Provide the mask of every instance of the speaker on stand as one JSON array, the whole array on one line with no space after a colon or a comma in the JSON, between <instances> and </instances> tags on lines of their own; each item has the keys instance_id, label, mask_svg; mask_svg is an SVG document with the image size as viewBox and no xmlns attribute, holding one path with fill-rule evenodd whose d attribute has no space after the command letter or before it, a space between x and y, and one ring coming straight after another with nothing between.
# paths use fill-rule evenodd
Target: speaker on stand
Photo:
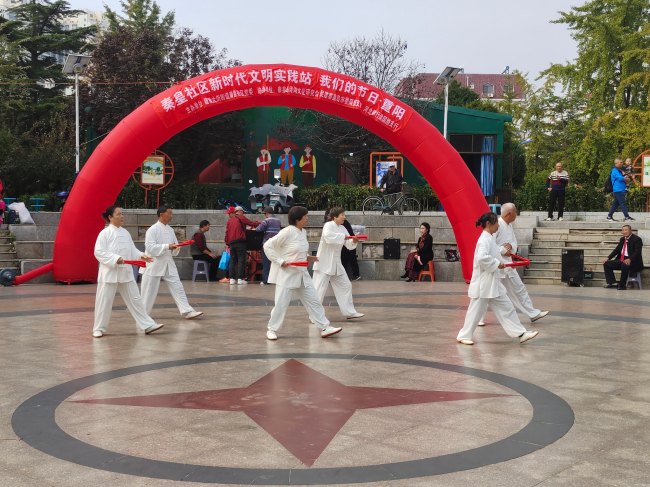
<instances>
[{"instance_id":1,"label":"speaker on stand","mask_svg":"<svg viewBox=\"0 0 650 487\"><path fill-rule=\"evenodd\" d=\"M580 249L574 249L566 248L562 250L561 273L561 281L567 283L568 285L575 284L584 285L584 250Z\"/></svg>"}]
</instances>

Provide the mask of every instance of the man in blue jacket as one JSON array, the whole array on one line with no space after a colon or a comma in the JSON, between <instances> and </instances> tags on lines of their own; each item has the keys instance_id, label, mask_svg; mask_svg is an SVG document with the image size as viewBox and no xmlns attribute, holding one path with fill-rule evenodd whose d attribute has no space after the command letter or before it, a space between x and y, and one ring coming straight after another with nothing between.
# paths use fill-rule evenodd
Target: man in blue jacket
<instances>
[{"instance_id":1,"label":"man in blue jacket","mask_svg":"<svg viewBox=\"0 0 650 487\"><path fill-rule=\"evenodd\" d=\"M623 160L620 158L615 158L615 166L612 170L610 176L612 184L614 200L606 220L609 221L613 221L613 214L619 205L625 217L625 221L634 221L634 219L629 216L626 201L627 184L631 179L623 174Z\"/></svg>"}]
</instances>

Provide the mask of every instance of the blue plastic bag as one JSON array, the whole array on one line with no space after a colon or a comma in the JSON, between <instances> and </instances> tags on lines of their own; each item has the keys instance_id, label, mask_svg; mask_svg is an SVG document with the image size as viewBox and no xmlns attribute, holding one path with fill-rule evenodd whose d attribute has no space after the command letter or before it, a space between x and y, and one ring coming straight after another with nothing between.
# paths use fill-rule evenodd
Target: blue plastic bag
<instances>
[{"instance_id":1,"label":"blue plastic bag","mask_svg":"<svg viewBox=\"0 0 650 487\"><path fill-rule=\"evenodd\" d=\"M230 249L226 249L226 250L222 255L219 264L219 269L226 270L229 268L230 256Z\"/></svg>"}]
</instances>

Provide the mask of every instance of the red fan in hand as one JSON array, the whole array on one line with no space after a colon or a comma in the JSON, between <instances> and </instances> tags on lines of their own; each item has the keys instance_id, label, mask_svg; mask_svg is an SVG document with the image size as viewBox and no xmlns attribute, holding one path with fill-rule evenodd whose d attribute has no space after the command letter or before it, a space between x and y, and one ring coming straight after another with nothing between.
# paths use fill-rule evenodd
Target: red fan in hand
<instances>
[{"instance_id":1,"label":"red fan in hand","mask_svg":"<svg viewBox=\"0 0 650 487\"><path fill-rule=\"evenodd\" d=\"M298 262L292 262L288 264L291 266L302 267L306 267L310 264L309 263L308 261L296 261Z\"/></svg>"},{"instance_id":2,"label":"red fan in hand","mask_svg":"<svg viewBox=\"0 0 650 487\"><path fill-rule=\"evenodd\" d=\"M352 236L347 236L344 238L349 239L357 238L359 240L366 240L368 239L368 235L356 235Z\"/></svg>"},{"instance_id":3,"label":"red fan in hand","mask_svg":"<svg viewBox=\"0 0 650 487\"><path fill-rule=\"evenodd\" d=\"M194 240L188 240L181 243L176 244L180 247L193 244L194 242Z\"/></svg>"},{"instance_id":4,"label":"red fan in hand","mask_svg":"<svg viewBox=\"0 0 650 487\"><path fill-rule=\"evenodd\" d=\"M530 265L530 261L527 259L515 254L511 254L512 259L513 257L513 262L505 264L506 267L524 267Z\"/></svg>"},{"instance_id":5,"label":"red fan in hand","mask_svg":"<svg viewBox=\"0 0 650 487\"><path fill-rule=\"evenodd\" d=\"M133 265L143 268L147 267L146 266L146 262L141 260L137 260L133 261L129 260L125 260L124 263L125 264Z\"/></svg>"}]
</instances>

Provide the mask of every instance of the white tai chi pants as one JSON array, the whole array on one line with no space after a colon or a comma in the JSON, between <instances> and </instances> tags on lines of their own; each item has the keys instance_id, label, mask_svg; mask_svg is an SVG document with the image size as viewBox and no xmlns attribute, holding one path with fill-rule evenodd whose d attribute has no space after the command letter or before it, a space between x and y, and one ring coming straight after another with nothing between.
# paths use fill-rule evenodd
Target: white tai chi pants
<instances>
[{"instance_id":1,"label":"white tai chi pants","mask_svg":"<svg viewBox=\"0 0 650 487\"><path fill-rule=\"evenodd\" d=\"M511 277L505 277L502 281L509 297L515 307L528 316L531 320L540 314L540 310L534 308L531 300L525 286L517 272ZM484 321L485 313L484 314L480 321Z\"/></svg>"},{"instance_id":2,"label":"white tai chi pants","mask_svg":"<svg viewBox=\"0 0 650 487\"><path fill-rule=\"evenodd\" d=\"M316 269L313 275L313 282L320 301L322 303L328 288L328 284L331 283L340 310L344 317L349 317L357 313L353 304L352 290L352 286L347 274L335 275L326 274Z\"/></svg>"},{"instance_id":3,"label":"white tai chi pants","mask_svg":"<svg viewBox=\"0 0 650 487\"><path fill-rule=\"evenodd\" d=\"M282 327L284 319L294 291L298 294L298 296L314 323L321 331L326 329L330 324L325 315L324 309L320 301L315 288L311 285L305 287L303 280L300 287L296 289L289 289L276 284L275 295L275 305L271 312L270 319L267 326L269 330L277 331Z\"/></svg>"},{"instance_id":4,"label":"white tai chi pants","mask_svg":"<svg viewBox=\"0 0 650 487\"><path fill-rule=\"evenodd\" d=\"M147 313L150 314L158 293L161 279L164 280L182 316L195 311L189 304L184 289L178 276L151 276L146 273L142 275L141 288L141 293L145 308Z\"/></svg>"},{"instance_id":5,"label":"white tai chi pants","mask_svg":"<svg viewBox=\"0 0 650 487\"><path fill-rule=\"evenodd\" d=\"M506 294L493 298L472 298L469 304L464 324L457 337L458 341L466 339L470 340L482 316L484 317L488 304L498 320L508 335L512 338L521 336L526 330L519 320L513 305Z\"/></svg>"},{"instance_id":6,"label":"white tai chi pants","mask_svg":"<svg viewBox=\"0 0 650 487\"><path fill-rule=\"evenodd\" d=\"M93 331L100 331L106 334L110 318L113 304L116 291L119 291L121 296L140 329L145 330L151 326L156 325L155 321L146 312L144 304L139 293L137 284L133 281L122 283L112 283L98 282L96 298L94 326Z\"/></svg>"}]
</instances>

